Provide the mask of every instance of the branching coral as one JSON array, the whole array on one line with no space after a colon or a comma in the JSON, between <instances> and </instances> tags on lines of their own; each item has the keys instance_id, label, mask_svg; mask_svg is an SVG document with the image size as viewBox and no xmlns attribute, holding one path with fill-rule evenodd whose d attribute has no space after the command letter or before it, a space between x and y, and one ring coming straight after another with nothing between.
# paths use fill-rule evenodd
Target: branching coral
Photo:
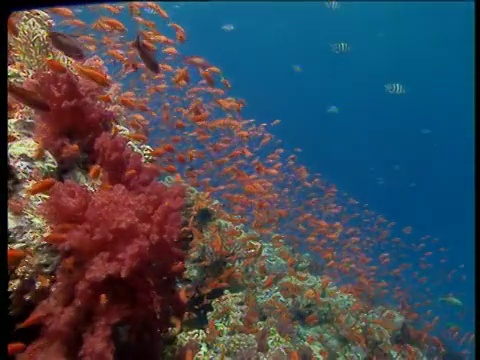
<instances>
[{"instance_id":1,"label":"branching coral","mask_svg":"<svg viewBox=\"0 0 480 360\"><path fill-rule=\"evenodd\" d=\"M177 249L175 241L181 228L184 191L182 187L168 187L156 181L134 192L119 184L108 190L89 192L86 188L72 182L56 184L41 210L55 231L48 239L56 239L58 248L64 259L57 271L56 282L49 297L37 307L32 316L43 320L42 336L27 349L26 356L35 359L58 358L113 359L115 345L112 332L115 327L122 326L129 336L127 342L145 346L135 346L133 356L152 356L157 348L160 333L166 330L172 317L182 318L184 309L175 289L175 264L184 261L184 254Z\"/></svg>"}]
</instances>

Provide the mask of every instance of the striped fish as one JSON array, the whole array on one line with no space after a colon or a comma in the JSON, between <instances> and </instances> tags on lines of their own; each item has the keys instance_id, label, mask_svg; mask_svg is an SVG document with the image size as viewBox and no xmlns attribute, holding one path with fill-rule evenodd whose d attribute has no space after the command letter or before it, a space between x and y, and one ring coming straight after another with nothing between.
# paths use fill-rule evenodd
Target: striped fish
<instances>
[{"instance_id":1,"label":"striped fish","mask_svg":"<svg viewBox=\"0 0 480 360\"><path fill-rule=\"evenodd\" d=\"M339 5L338 1L332 0L327 0L326 3L326 7L330 9L331 10L335 10L339 8L340 7L340 3Z\"/></svg>"},{"instance_id":2,"label":"striped fish","mask_svg":"<svg viewBox=\"0 0 480 360\"><path fill-rule=\"evenodd\" d=\"M346 53L350 51L350 45L346 43L341 42L339 43L331 44L331 49L334 53L338 54L342 53Z\"/></svg>"},{"instance_id":3,"label":"striped fish","mask_svg":"<svg viewBox=\"0 0 480 360\"><path fill-rule=\"evenodd\" d=\"M400 95L406 93L406 89L405 88L402 84L396 83L391 83L384 85L385 91L390 94Z\"/></svg>"}]
</instances>

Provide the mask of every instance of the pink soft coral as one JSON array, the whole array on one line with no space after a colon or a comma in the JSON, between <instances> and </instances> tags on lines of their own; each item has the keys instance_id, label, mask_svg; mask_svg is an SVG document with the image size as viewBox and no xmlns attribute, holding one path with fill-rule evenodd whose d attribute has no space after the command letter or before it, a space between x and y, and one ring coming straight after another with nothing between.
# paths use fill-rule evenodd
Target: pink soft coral
<instances>
[{"instance_id":1,"label":"pink soft coral","mask_svg":"<svg viewBox=\"0 0 480 360\"><path fill-rule=\"evenodd\" d=\"M105 110L98 98L101 93L98 86L80 79L75 75L69 72L62 74L44 71L39 71L29 80L25 82L25 87L38 92L49 104L51 111L43 113L39 113L35 123L35 137L57 160L61 160L65 155L65 149L72 145L78 145L80 152L90 155L96 138L103 132L109 129L114 119L114 113Z\"/></svg>"},{"instance_id":2,"label":"pink soft coral","mask_svg":"<svg viewBox=\"0 0 480 360\"><path fill-rule=\"evenodd\" d=\"M49 297L37 307L33 314L43 316L42 336L24 352L28 359L113 359L115 349L112 331L121 324L128 333L126 343L134 344L130 358L144 357L151 358L158 357L159 334L166 330L172 316L183 318L184 306L178 297L175 287L177 264L184 261L184 255L178 248L176 241L182 226L182 211L184 200L184 188L179 186L168 187L158 182L152 182L133 191L118 183L112 189L92 192L77 184L69 181L55 185L49 198L41 210L53 228L68 228L65 241L57 245L65 260L58 268L56 282Z\"/></svg>"},{"instance_id":3,"label":"pink soft coral","mask_svg":"<svg viewBox=\"0 0 480 360\"><path fill-rule=\"evenodd\" d=\"M127 139L117 135L113 136L108 133L104 133L96 140L94 148L95 150L94 154L95 162L100 165L106 178L105 180L109 185L122 184L131 189L140 186L144 186L151 183L158 175L158 171L155 167L146 165L142 162L142 158L140 154L134 153L131 149L127 147Z\"/></svg>"}]
</instances>

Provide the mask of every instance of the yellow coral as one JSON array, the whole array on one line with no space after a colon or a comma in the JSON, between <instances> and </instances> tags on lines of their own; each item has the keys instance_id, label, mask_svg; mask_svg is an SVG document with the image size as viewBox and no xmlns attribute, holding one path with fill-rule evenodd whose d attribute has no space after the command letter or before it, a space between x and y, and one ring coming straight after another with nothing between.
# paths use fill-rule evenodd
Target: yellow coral
<instances>
[{"instance_id":1,"label":"yellow coral","mask_svg":"<svg viewBox=\"0 0 480 360\"><path fill-rule=\"evenodd\" d=\"M16 82L21 82L38 69L45 68L45 60L52 57L67 66L71 64L71 60L58 51L52 48L51 44L48 38L48 33L53 23L49 15L45 12L38 10L32 10L30 11L24 11L14 14L18 20L17 25L19 32L18 36L9 38L9 44L11 48L11 56L14 62L8 69L9 80Z\"/></svg>"}]
</instances>

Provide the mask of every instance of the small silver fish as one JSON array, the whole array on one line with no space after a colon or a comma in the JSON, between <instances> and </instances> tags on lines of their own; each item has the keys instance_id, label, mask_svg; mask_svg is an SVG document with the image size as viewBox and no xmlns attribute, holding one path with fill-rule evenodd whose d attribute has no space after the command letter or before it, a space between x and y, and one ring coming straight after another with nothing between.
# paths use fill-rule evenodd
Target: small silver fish
<instances>
[{"instance_id":1,"label":"small silver fish","mask_svg":"<svg viewBox=\"0 0 480 360\"><path fill-rule=\"evenodd\" d=\"M439 298L439 301L444 302L450 305L459 307L463 307L463 303L458 299L452 296L446 296L448 297L443 297Z\"/></svg>"},{"instance_id":2,"label":"small silver fish","mask_svg":"<svg viewBox=\"0 0 480 360\"><path fill-rule=\"evenodd\" d=\"M333 106L329 106L327 109L327 113L335 114L339 112L338 106L337 108L335 105L331 105Z\"/></svg>"},{"instance_id":3,"label":"small silver fish","mask_svg":"<svg viewBox=\"0 0 480 360\"><path fill-rule=\"evenodd\" d=\"M233 31L235 29L234 25L230 24L226 24L221 27L222 29L223 30L229 32L229 31Z\"/></svg>"}]
</instances>

